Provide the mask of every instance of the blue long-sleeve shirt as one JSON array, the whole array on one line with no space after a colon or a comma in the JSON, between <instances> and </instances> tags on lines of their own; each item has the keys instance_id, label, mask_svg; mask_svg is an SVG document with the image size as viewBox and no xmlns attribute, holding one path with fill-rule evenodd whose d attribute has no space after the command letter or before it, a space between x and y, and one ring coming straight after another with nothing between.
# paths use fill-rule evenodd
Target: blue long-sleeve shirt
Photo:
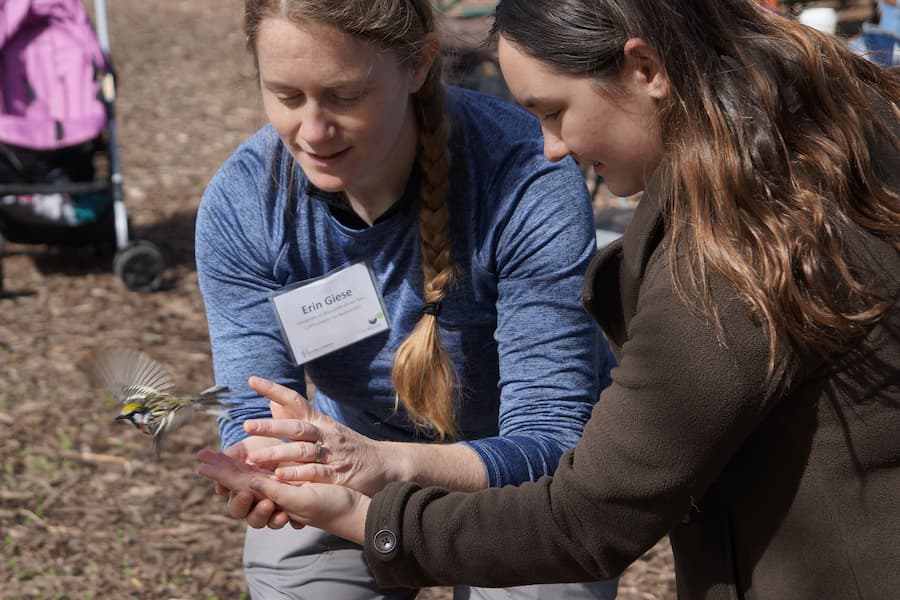
<instances>
[{"instance_id":1,"label":"blue long-sleeve shirt","mask_svg":"<svg viewBox=\"0 0 900 600\"><path fill-rule=\"evenodd\" d=\"M328 195L313 188L271 127L265 127L241 146L214 177L203 194L196 225L196 260L207 315L217 384L231 386L239 403L219 425L224 448L244 438L244 420L269 416L268 403L246 386L248 376L257 374L303 392L307 374L315 385L314 407L363 434L379 440L422 441L402 410L394 413L395 394L390 377L393 354L422 315L423 299L420 247L415 202L419 178L412 176L399 206L369 228L354 228L338 217ZM523 110L489 96L452 88L447 104L452 126L449 209L455 279L439 315L440 335L459 372L463 400L457 411L460 438L482 457L491 486L522 482L553 471L563 451L576 443L612 365L600 332L579 303L585 269L596 248L590 201L576 166L570 159L554 165L544 159L538 123ZM292 284L321 276L360 258L369 261L391 322L391 329L299 366L294 365L269 298L272 293ZM292 169L296 180L287 185Z\"/></svg>"}]
</instances>

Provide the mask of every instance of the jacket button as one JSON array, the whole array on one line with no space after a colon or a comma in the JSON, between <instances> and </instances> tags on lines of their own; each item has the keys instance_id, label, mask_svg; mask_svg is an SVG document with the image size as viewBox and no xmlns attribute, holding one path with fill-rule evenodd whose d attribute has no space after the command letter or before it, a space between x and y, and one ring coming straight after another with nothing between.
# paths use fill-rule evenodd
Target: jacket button
<instances>
[{"instance_id":1,"label":"jacket button","mask_svg":"<svg viewBox=\"0 0 900 600\"><path fill-rule=\"evenodd\" d=\"M381 554L388 554L396 548L397 544L397 538L393 531L383 529L375 533L373 540L374 542L374 549Z\"/></svg>"}]
</instances>

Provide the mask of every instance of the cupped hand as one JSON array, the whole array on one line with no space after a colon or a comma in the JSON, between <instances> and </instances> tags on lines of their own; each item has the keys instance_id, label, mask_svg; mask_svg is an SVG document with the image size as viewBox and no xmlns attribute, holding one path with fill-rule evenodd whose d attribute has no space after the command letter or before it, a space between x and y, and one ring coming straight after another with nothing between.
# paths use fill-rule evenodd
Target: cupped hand
<instances>
[{"instance_id":1,"label":"cupped hand","mask_svg":"<svg viewBox=\"0 0 900 600\"><path fill-rule=\"evenodd\" d=\"M270 472L217 452L202 450L197 456L201 462L197 473L214 480L230 490L249 490L260 503L267 501L281 508L295 526L310 525L324 529L358 543L363 543L365 520L370 498L356 491L336 485L312 483L290 484L278 481Z\"/></svg>"},{"instance_id":2,"label":"cupped hand","mask_svg":"<svg viewBox=\"0 0 900 600\"><path fill-rule=\"evenodd\" d=\"M285 512L280 510L271 501L253 493L249 489L227 488L216 480L215 485L215 492L220 495L228 495L227 512L232 518L245 520L252 527L256 528L269 527L275 529L281 528L290 521ZM275 446L282 444L280 440L271 438L250 436L225 449L224 454L236 460L253 465L247 455L254 449Z\"/></svg>"},{"instance_id":3,"label":"cupped hand","mask_svg":"<svg viewBox=\"0 0 900 600\"><path fill-rule=\"evenodd\" d=\"M228 494L227 511L232 518L245 520L253 528L269 527L275 529L279 529L291 521L286 512L278 508L272 501L257 493L250 490L249 486L252 476L274 478L274 474L270 470L249 464L243 460L227 454L203 450L198 456L202 463L198 469L198 473L214 481L217 493L221 495ZM240 456L240 451L234 451L233 454Z\"/></svg>"},{"instance_id":4,"label":"cupped hand","mask_svg":"<svg viewBox=\"0 0 900 600\"><path fill-rule=\"evenodd\" d=\"M249 420L244 423L245 431L251 435L291 440L292 442L248 449L247 459L254 464L272 468L278 479L290 482L313 482L338 484L371 496L397 475L388 471L391 466L399 467L402 456L395 452L390 454L390 445L367 438L316 410L297 392L263 378L251 377L248 383L253 390L270 400L270 409L274 418Z\"/></svg>"}]
</instances>

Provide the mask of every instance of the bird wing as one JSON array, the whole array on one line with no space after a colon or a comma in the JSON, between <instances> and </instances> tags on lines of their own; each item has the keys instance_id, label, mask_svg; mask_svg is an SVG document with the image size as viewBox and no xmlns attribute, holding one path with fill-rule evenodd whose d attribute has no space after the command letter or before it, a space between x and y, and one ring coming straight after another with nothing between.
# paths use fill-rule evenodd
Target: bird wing
<instances>
[{"instance_id":1,"label":"bird wing","mask_svg":"<svg viewBox=\"0 0 900 600\"><path fill-rule=\"evenodd\" d=\"M152 427L152 445L154 454L158 459L162 454L165 441L170 433L178 429L193 419L196 413L194 406L187 404L183 404L175 410L169 410L159 416L159 420L155 422Z\"/></svg>"},{"instance_id":2,"label":"bird wing","mask_svg":"<svg viewBox=\"0 0 900 600\"><path fill-rule=\"evenodd\" d=\"M93 366L92 379L122 402L134 395L146 396L148 393L156 395L166 395L174 386L174 381L168 371L158 362L145 353L137 350L127 349L108 350L98 356Z\"/></svg>"}]
</instances>

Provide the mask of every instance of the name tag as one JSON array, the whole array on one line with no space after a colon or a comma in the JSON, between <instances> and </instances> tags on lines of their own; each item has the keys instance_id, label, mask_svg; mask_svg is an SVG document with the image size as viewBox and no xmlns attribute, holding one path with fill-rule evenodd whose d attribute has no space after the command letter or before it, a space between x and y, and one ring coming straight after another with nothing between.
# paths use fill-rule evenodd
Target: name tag
<instances>
[{"instance_id":1,"label":"name tag","mask_svg":"<svg viewBox=\"0 0 900 600\"><path fill-rule=\"evenodd\" d=\"M339 269L321 277L297 283L275 293L270 298L281 326L283 335L297 365L307 362L389 329L390 325L381 295L375 285L374 276L367 263L360 261Z\"/></svg>"}]
</instances>

